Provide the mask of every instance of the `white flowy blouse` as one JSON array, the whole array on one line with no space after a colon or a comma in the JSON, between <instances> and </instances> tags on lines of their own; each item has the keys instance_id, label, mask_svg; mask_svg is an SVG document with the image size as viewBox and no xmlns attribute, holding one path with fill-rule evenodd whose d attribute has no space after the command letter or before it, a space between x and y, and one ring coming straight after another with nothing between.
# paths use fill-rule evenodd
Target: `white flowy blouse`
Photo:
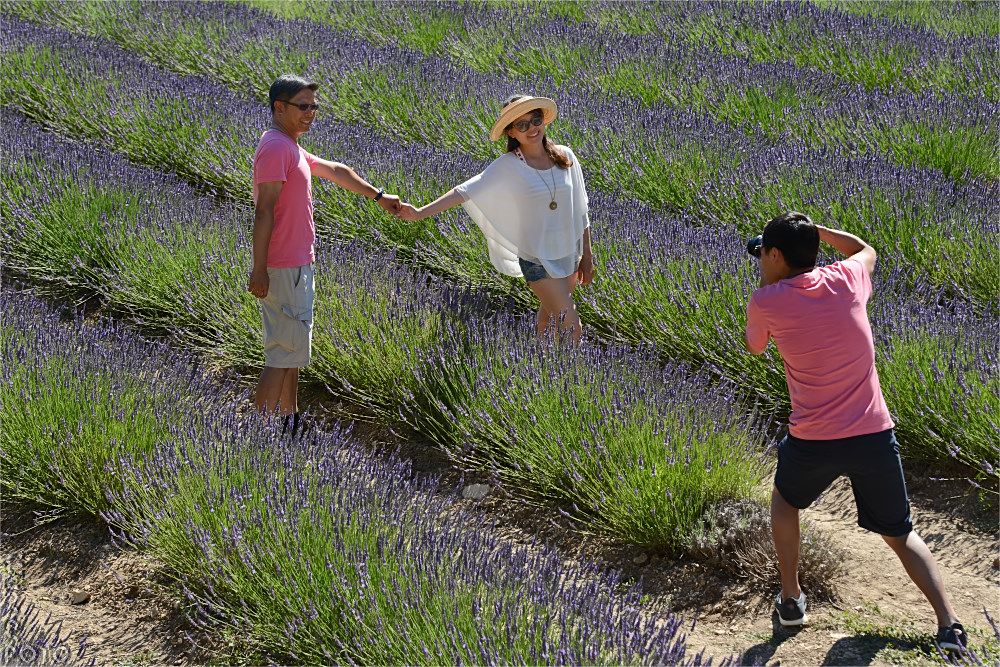
<instances>
[{"instance_id":1,"label":"white flowy blouse","mask_svg":"<svg viewBox=\"0 0 1000 667\"><path fill-rule=\"evenodd\" d=\"M536 170L525 162L519 151L508 152L494 161L484 171L454 188L464 199L463 207L486 236L491 264L501 273L515 277L523 276L517 258L543 265L549 276L557 278L567 277L577 271L583 252L583 231L589 227L589 202L579 161L567 146L558 146L573 163L569 170L554 166L547 170ZM550 209L554 184L557 209Z\"/></svg>"}]
</instances>

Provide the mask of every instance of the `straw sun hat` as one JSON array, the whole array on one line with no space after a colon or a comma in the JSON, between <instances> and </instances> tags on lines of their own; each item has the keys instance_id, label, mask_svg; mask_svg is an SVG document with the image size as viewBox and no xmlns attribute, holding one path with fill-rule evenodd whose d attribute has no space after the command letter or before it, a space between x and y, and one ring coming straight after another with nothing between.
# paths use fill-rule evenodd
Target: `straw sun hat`
<instances>
[{"instance_id":1,"label":"straw sun hat","mask_svg":"<svg viewBox=\"0 0 1000 667\"><path fill-rule=\"evenodd\" d=\"M504 136L506 128L519 117L531 111L538 109L542 111L544 125L548 126L557 116L557 107L555 102L550 98L525 96L521 99L509 104L503 108L499 117L494 124L490 133L491 140L495 141Z\"/></svg>"}]
</instances>

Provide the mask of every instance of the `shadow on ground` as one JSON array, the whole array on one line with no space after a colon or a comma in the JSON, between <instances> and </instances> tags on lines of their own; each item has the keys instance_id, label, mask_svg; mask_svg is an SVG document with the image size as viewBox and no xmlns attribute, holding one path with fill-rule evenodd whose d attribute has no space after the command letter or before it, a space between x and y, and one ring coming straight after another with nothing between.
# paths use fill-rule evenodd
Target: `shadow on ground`
<instances>
[{"instance_id":1,"label":"shadow on ground","mask_svg":"<svg viewBox=\"0 0 1000 667\"><path fill-rule=\"evenodd\" d=\"M877 660L882 662L878 655L887 648L903 652L926 649L927 645L892 636L875 633L864 633L839 639L830 647L821 664L825 666L858 665L869 665ZM774 659L781 646L798 635L802 628L786 628L779 624L776 614L772 614L772 633L770 639L747 648L744 652L740 664L749 666L769 664ZM778 656L782 663L788 661L789 656ZM793 657L792 664L796 662Z\"/></svg>"}]
</instances>

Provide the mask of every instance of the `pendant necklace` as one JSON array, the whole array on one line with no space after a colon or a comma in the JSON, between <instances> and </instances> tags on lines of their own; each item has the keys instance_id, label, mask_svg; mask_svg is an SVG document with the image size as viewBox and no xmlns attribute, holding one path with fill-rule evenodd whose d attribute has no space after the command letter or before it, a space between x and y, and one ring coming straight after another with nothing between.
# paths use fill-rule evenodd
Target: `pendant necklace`
<instances>
[{"instance_id":1,"label":"pendant necklace","mask_svg":"<svg viewBox=\"0 0 1000 667\"><path fill-rule=\"evenodd\" d=\"M550 210L556 210L558 205L555 200L556 184L555 180L556 178L553 172L552 186L551 190L547 181L545 180L540 171L532 167L545 186L547 192L549 192L551 199L549 206ZM549 169L551 172L554 167Z\"/></svg>"},{"instance_id":2,"label":"pendant necklace","mask_svg":"<svg viewBox=\"0 0 1000 667\"><path fill-rule=\"evenodd\" d=\"M539 171L529 164L527 162L519 148L515 148L514 151L518 158L529 167L531 167L542 181L546 188L546 190L550 195L551 200L549 206L550 210L556 210L558 206L557 202L555 200L555 194L557 189L556 182L556 176L553 172L552 187L550 188L548 183ZM554 169L555 165L548 170L551 171Z\"/></svg>"}]
</instances>

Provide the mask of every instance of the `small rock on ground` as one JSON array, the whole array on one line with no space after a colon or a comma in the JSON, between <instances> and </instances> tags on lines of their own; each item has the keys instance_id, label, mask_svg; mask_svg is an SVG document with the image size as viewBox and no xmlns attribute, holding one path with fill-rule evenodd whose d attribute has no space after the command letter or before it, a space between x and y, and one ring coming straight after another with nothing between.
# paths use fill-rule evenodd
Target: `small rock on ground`
<instances>
[{"instance_id":1,"label":"small rock on ground","mask_svg":"<svg viewBox=\"0 0 1000 667\"><path fill-rule=\"evenodd\" d=\"M462 491L462 497L466 499L479 500L483 499L490 491L490 486L483 484L472 484L465 487Z\"/></svg>"}]
</instances>

